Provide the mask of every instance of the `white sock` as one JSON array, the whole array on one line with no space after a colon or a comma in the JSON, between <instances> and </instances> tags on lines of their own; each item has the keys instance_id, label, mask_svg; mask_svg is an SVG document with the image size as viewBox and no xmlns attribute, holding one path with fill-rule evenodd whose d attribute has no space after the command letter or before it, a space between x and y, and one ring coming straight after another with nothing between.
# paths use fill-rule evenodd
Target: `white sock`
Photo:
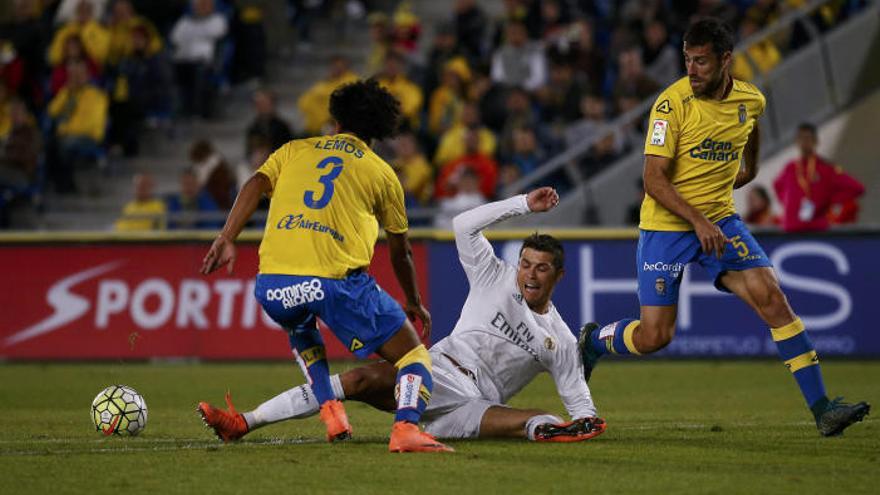
<instances>
[{"instance_id":1,"label":"white sock","mask_svg":"<svg viewBox=\"0 0 880 495\"><path fill-rule=\"evenodd\" d=\"M563 423L562 419L556 416L548 414L534 416L528 419L525 426L526 433L529 440L534 441L535 439L535 429L539 426L545 424L558 424Z\"/></svg>"},{"instance_id":2,"label":"white sock","mask_svg":"<svg viewBox=\"0 0 880 495\"><path fill-rule=\"evenodd\" d=\"M289 419L300 419L312 416L319 412L319 406L317 400L308 384L303 384L281 393L261 404L252 411L241 413L251 430L273 423ZM344 392L339 375L332 375L330 379L333 392L336 399L345 400Z\"/></svg>"}]
</instances>

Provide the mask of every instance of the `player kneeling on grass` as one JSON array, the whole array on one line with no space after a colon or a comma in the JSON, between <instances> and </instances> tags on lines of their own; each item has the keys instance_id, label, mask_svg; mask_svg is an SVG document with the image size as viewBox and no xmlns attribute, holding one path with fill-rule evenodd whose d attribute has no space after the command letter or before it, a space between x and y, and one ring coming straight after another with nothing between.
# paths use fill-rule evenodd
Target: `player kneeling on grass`
<instances>
[{"instance_id":1,"label":"player kneeling on grass","mask_svg":"<svg viewBox=\"0 0 880 495\"><path fill-rule=\"evenodd\" d=\"M564 255L561 244L552 236L533 234L524 241L517 267L500 260L481 231L509 217L550 210L558 204L558 194L551 188L540 188L528 194L481 206L457 216L454 221L455 238L460 260L470 284L470 290L459 319L451 334L430 348L434 383L432 397L422 418L428 433L443 438L527 437L537 441L569 442L589 439L605 432L605 422L598 418L584 374L576 339L549 299L563 274ZM283 420L304 418L318 413L319 407L311 388L305 384L282 393L248 412L237 414L227 394L228 411L208 406L207 422L223 441L237 440L253 429ZM387 411L394 411L395 368L383 361L331 376L332 388L337 399L357 400ZM575 420L568 422L540 410L511 408L504 404L545 369L551 374L568 413Z\"/></svg>"}]
</instances>

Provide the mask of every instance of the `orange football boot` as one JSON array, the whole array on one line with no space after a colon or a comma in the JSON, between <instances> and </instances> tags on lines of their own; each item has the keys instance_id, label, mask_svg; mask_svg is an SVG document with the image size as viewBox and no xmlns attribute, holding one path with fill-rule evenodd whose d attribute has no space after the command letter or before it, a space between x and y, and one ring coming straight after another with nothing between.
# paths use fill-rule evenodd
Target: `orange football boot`
<instances>
[{"instance_id":1,"label":"orange football boot","mask_svg":"<svg viewBox=\"0 0 880 495\"><path fill-rule=\"evenodd\" d=\"M236 411L231 401L231 394L227 392L225 398L226 403L228 407L228 411L217 408L206 402L199 402L197 410L206 426L212 428L216 436L224 442L229 442L238 440L249 432L249 428L247 423L242 415Z\"/></svg>"},{"instance_id":2,"label":"orange football boot","mask_svg":"<svg viewBox=\"0 0 880 495\"><path fill-rule=\"evenodd\" d=\"M439 442L431 435L421 431L417 425L406 421L396 421L393 426L389 446L389 452L454 452L454 449Z\"/></svg>"},{"instance_id":3,"label":"orange football boot","mask_svg":"<svg viewBox=\"0 0 880 495\"><path fill-rule=\"evenodd\" d=\"M320 410L320 418L327 427L327 438L329 442L340 440L347 440L352 438L352 430L350 425L342 402L338 400L330 400L321 405Z\"/></svg>"}]
</instances>

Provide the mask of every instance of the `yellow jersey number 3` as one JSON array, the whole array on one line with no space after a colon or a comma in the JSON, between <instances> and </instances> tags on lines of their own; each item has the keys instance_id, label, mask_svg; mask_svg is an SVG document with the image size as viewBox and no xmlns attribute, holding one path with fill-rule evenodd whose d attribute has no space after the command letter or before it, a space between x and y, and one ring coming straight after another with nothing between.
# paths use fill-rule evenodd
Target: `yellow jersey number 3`
<instances>
[{"instance_id":1,"label":"yellow jersey number 3","mask_svg":"<svg viewBox=\"0 0 880 495\"><path fill-rule=\"evenodd\" d=\"M334 156L329 156L320 161L315 168L321 169L325 169L329 166L333 167L329 171L318 179L323 186L323 191L317 199L315 197L317 193L311 190L305 191L303 199L304 203L308 208L315 209L322 209L328 205L335 192L334 181L343 172L343 161L340 157Z\"/></svg>"}]
</instances>

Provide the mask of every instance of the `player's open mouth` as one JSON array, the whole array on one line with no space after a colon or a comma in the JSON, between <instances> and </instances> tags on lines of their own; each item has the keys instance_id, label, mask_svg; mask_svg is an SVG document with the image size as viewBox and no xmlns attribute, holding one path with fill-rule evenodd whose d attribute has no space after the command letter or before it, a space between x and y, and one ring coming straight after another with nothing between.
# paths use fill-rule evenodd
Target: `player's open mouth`
<instances>
[{"instance_id":1,"label":"player's open mouth","mask_svg":"<svg viewBox=\"0 0 880 495\"><path fill-rule=\"evenodd\" d=\"M524 291L529 292L536 292L540 290L540 286L533 284L526 283L525 285L524 283Z\"/></svg>"}]
</instances>

